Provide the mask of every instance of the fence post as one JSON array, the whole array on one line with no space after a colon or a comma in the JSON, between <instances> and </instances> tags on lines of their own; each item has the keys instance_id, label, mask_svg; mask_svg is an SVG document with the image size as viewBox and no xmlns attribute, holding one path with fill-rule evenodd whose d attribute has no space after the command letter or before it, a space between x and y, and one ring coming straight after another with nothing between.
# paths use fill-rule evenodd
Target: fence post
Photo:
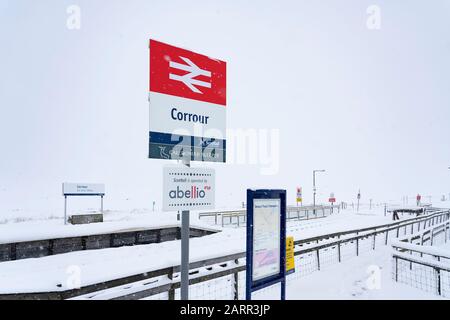
<instances>
[{"instance_id":1,"label":"fence post","mask_svg":"<svg viewBox=\"0 0 450 320\"><path fill-rule=\"evenodd\" d=\"M341 260L341 245L339 241L338 246L338 261L340 264Z\"/></svg>"},{"instance_id":2,"label":"fence post","mask_svg":"<svg viewBox=\"0 0 450 320\"><path fill-rule=\"evenodd\" d=\"M395 281L398 282L398 257L396 256L394 257L395 263Z\"/></svg>"},{"instance_id":3,"label":"fence post","mask_svg":"<svg viewBox=\"0 0 450 320\"><path fill-rule=\"evenodd\" d=\"M359 238L357 238L356 241L356 255L359 256Z\"/></svg>"},{"instance_id":4,"label":"fence post","mask_svg":"<svg viewBox=\"0 0 450 320\"><path fill-rule=\"evenodd\" d=\"M389 230L386 230L385 244L387 247L388 243L388 238Z\"/></svg>"},{"instance_id":5,"label":"fence post","mask_svg":"<svg viewBox=\"0 0 450 320\"><path fill-rule=\"evenodd\" d=\"M399 231L400 227L397 227L397 233L396 238L400 237L399 236Z\"/></svg>"},{"instance_id":6,"label":"fence post","mask_svg":"<svg viewBox=\"0 0 450 320\"><path fill-rule=\"evenodd\" d=\"M317 249L316 252L317 257L317 261L318 271L320 271L320 258L319 249Z\"/></svg>"},{"instance_id":7,"label":"fence post","mask_svg":"<svg viewBox=\"0 0 450 320\"><path fill-rule=\"evenodd\" d=\"M440 269L438 268L435 269L436 273L437 277L436 276L437 280L437 291L438 295L441 295L441 282Z\"/></svg>"},{"instance_id":8,"label":"fence post","mask_svg":"<svg viewBox=\"0 0 450 320\"><path fill-rule=\"evenodd\" d=\"M376 233L374 233L373 240L373 250L375 250L376 242Z\"/></svg>"},{"instance_id":9,"label":"fence post","mask_svg":"<svg viewBox=\"0 0 450 320\"><path fill-rule=\"evenodd\" d=\"M422 233L421 240L421 246L423 246L424 242L424 238L425 232L423 235ZM421 251L420 256L423 257L423 253Z\"/></svg>"},{"instance_id":10,"label":"fence post","mask_svg":"<svg viewBox=\"0 0 450 320\"><path fill-rule=\"evenodd\" d=\"M240 273L236 272L233 274L234 282L234 300L239 300L239 274ZM236 265L240 264L239 263L239 261L237 258L235 261Z\"/></svg>"},{"instance_id":11,"label":"fence post","mask_svg":"<svg viewBox=\"0 0 450 320\"><path fill-rule=\"evenodd\" d=\"M412 270L413 263L411 261L410 264L410 270ZM410 242L412 245L413 243L412 236ZM413 251L410 251L410 255L413 255Z\"/></svg>"},{"instance_id":12,"label":"fence post","mask_svg":"<svg viewBox=\"0 0 450 320\"><path fill-rule=\"evenodd\" d=\"M446 230L448 230L448 226L446 224L444 229L445 231L444 243L447 243L447 235L448 231Z\"/></svg>"},{"instance_id":13,"label":"fence post","mask_svg":"<svg viewBox=\"0 0 450 320\"><path fill-rule=\"evenodd\" d=\"M173 287L173 283L172 285L168 292L168 300L175 300L175 289ZM174 280L173 279L174 268L171 268L169 272L168 277L170 280Z\"/></svg>"}]
</instances>

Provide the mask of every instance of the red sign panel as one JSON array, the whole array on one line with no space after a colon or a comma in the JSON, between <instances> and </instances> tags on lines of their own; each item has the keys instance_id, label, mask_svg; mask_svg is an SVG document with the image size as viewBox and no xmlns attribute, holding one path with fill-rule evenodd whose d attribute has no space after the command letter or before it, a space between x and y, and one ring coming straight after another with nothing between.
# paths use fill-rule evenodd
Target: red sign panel
<instances>
[{"instance_id":1,"label":"red sign panel","mask_svg":"<svg viewBox=\"0 0 450 320\"><path fill-rule=\"evenodd\" d=\"M329 202L331 203L335 203L336 202L336 198L329 198Z\"/></svg>"},{"instance_id":2,"label":"red sign panel","mask_svg":"<svg viewBox=\"0 0 450 320\"><path fill-rule=\"evenodd\" d=\"M150 40L150 82L149 87L150 91L170 95L206 102L222 105L226 106L226 62L208 57L191 51L176 47L160 42L154 40Z\"/></svg>"}]
</instances>

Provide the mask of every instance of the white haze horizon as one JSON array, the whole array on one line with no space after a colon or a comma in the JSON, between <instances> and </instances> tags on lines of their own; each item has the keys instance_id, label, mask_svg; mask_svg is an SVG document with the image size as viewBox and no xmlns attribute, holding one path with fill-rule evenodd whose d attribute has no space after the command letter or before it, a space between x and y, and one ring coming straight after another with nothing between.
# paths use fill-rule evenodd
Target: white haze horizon
<instances>
[{"instance_id":1,"label":"white haze horizon","mask_svg":"<svg viewBox=\"0 0 450 320\"><path fill-rule=\"evenodd\" d=\"M442 195L450 197L450 125L450 2L443 0L427 1L314 1L260 1L251 4L234 1L162 1L50 0L0 0L0 35L2 39L0 54L0 141L2 152L0 163L0 217L18 212L47 212L58 215L63 209L62 182L93 182L106 184L105 209L151 208L154 200L159 211L162 201L162 167L177 162L148 159L148 39L154 39L227 61L227 129L233 130L277 131L279 136L279 170L273 175L261 174L265 164L221 164L192 162L193 166L213 167L216 171L216 203L218 208L239 207L245 198L247 188L287 189L289 204L294 204L296 187L302 187L305 203L312 203L312 170L321 168L327 171L317 175L318 203L324 203L333 191L338 201L353 202L360 188L363 202L401 202L402 196L409 195L411 204L419 192L426 202L429 195L437 203ZM367 27L367 7L377 4L381 11L380 30L372 30ZM81 11L81 29L67 29L67 7L77 5ZM74 207L97 207L97 200L72 201ZM226 145L236 152L236 145L231 142Z\"/></svg>"}]
</instances>

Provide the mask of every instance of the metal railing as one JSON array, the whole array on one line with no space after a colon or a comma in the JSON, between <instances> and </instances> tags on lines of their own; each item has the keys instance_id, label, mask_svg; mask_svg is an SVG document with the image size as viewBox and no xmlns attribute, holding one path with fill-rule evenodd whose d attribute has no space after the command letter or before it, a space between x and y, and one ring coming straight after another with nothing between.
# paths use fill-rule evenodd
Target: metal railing
<instances>
[{"instance_id":1,"label":"metal railing","mask_svg":"<svg viewBox=\"0 0 450 320\"><path fill-rule=\"evenodd\" d=\"M335 213L340 213L341 207L340 205L318 205L316 206L288 206L286 214L288 220L307 220L319 218L323 218ZM222 227L229 225L234 225L238 227L246 225L246 209L241 209L239 210L215 211L199 213L199 219L210 218L214 218L214 224L218 225L220 221Z\"/></svg>"},{"instance_id":2,"label":"metal railing","mask_svg":"<svg viewBox=\"0 0 450 320\"><path fill-rule=\"evenodd\" d=\"M440 245L445 244L449 241L450 229L450 223L448 220L435 226L423 230L413 236L403 238L391 244L394 251L392 256L393 262L392 264L393 268L392 272L393 280L427 292L433 293L446 298L450 298L450 251L445 251L433 248L433 245Z\"/></svg>"},{"instance_id":3,"label":"metal railing","mask_svg":"<svg viewBox=\"0 0 450 320\"><path fill-rule=\"evenodd\" d=\"M296 271L287 278L287 285L290 286L290 280L302 277L324 268L360 255L368 254L380 246L386 246L391 238L397 239L420 231L450 220L450 211L446 210L390 224L341 232L295 241L295 257ZM78 289L59 292L34 293L6 295L0 295L0 299L66 299L70 298L83 299L177 299L179 295L179 266L173 266L158 270L152 270L141 274L91 285ZM239 252L234 254L190 263L190 299L244 299L245 285L245 252Z\"/></svg>"}]
</instances>

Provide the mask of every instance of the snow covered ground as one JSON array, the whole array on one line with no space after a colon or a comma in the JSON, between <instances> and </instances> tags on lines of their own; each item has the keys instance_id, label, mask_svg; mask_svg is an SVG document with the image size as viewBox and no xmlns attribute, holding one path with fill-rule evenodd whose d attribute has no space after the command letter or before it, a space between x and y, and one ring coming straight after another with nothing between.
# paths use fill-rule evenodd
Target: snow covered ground
<instances>
[{"instance_id":1,"label":"snow covered ground","mask_svg":"<svg viewBox=\"0 0 450 320\"><path fill-rule=\"evenodd\" d=\"M92 234L100 234L113 232L128 231L145 228L149 229L163 227L178 226L179 222L176 218L176 213L163 213L140 209L128 210L107 210L104 214L104 222L87 225L64 225L63 219L33 219L16 222L11 221L0 225L0 243L6 243L75 236L82 236ZM392 218L389 214L385 217L382 208L357 212L350 209L342 211L338 214L334 214L329 217L304 221L291 220L288 224L290 234L297 239L302 239L329 233L390 223ZM191 215L191 226L217 229L212 218L206 218L198 219L198 215L194 211ZM236 233L243 235L245 225L241 223L241 230ZM233 229L237 226L224 226ZM406 214L403 218L409 218Z\"/></svg>"},{"instance_id":2,"label":"snow covered ground","mask_svg":"<svg viewBox=\"0 0 450 320\"><path fill-rule=\"evenodd\" d=\"M0 293L54 291L67 290L70 286L67 280L74 266L80 269L82 286L179 264L180 256L180 241L171 241L163 243L88 251L81 251L34 259L27 259L0 263ZM292 221L288 223L288 234L293 235L296 240L303 239L334 232L384 224L391 222L390 215L385 217L382 210L377 210L355 213L351 209L325 218L303 221ZM205 237L191 239L190 261L197 261L245 251L246 232L244 228L226 227L219 233ZM61 235L74 234L81 231L79 226L61 225L61 221L33 221L5 225L0 228L0 236L2 242L22 237L27 239L57 232ZM111 220L104 223L84 226L82 232L86 232L86 227L92 228L98 231L117 228L126 229L145 225L150 226L177 223L175 215L146 214L136 218L125 218L121 220ZM325 294L326 298L341 295L337 288L329 294ZM193 218L193 224L204 224ZM341 267L343 272L349 268ZM314 291L310 295L315 296Z\"/></svg>"},{"instance_id":3,"label":"snow covered ground","mask_svg":"<svg viewBox=\"0 0 450 320\"><path fill-rule=\"evenodd\" d=\"M320 271L304 277L290 281L287 281L286 298L294 300L301 299L307 300L312 299L371 299L387 299L391 300L400 299L443 299L440 297L402 284L396 283L392 280L392 258L390 245L379 249L368 255L353 258L349 261L333 265ZM260 293L256 293L255 298L260 299L277 299L279 296L279 288L273 287Z\"/></svg>"},{"instance_id":4,"label":"snow covered ground","mask_svg":"<svg viewBox=\"0 0 450 320\"><path fill-rule=\"evenodd\" d=\"M0 243L6 243L68 237L77 236L82 236L96 234L103 234L115 232L124 232L133 231L141 229L154 229L164 227L180 226L175 213L161 213L142 211L136 212L114 211L108 211L105 215L103 223L97 223L82 225L73 225L69 224L65 225L62 219L41 220L33 220L15 223L0 224ZM206 229L216 230L216 228L194 217L191 221L191 226Z\"/></svg>"}]
</instances>

